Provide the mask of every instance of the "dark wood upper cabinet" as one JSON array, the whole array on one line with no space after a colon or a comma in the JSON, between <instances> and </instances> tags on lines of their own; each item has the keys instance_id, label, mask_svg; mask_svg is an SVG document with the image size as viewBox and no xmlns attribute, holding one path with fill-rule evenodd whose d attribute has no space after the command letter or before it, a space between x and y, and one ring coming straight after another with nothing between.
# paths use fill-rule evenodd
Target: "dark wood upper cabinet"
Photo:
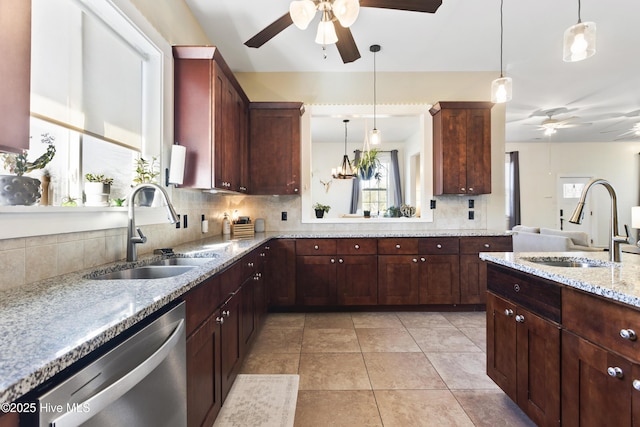
<instances>
[{"instance_id":1,"label":"dark wood upper cabinet","mask_svg":"<svg viewBox=\"0 0 640 427\"><path fill-rule=\"evenodd\" d=\"M246 113L249 103L248 99L216 47L210 46L173 46L174 62L175 141L187 148L184 183L185 187L208 189L214 188L232 191L246 191L246 183L242 183L241 175L243 170L242 160L243 146L246 140Z\"/></svg>"},{"instance_id":2,"label":"dark wood upper cabinet","mask_svg":"<svg viewBox=\"0 0 640 427\"><path fill-rule=\"evenodd\" d=\"M23 0L0 0L0 49L3 53L4 60L0 61L0 131L0 151L19 152L29 148L30 83L31 33L31 2Z\"/></svg>"},{"instance_id":3,"label":"dark wood upper cabinet","mask_svg":"<svg viewBox=\"0 0 640 427\"><path fill-rule=\"evenodd\" d=\"M493 104L489 102L438 102L430 111L433 117L433 155L434 195L453 194L491 194L491 108Z\"/></svg>"},{"instance_id":4,"label":"dark wood upper cabinet","mask_svg":"<svg viewBox=\"0 0 640 427\"><path fill-rule=\"evenodd\" d=\"M301 116L303 112L303 105L297 102L275 103L268 102L250 103L249 125L250 129L249 150L250 190L251 194L266 195L295 195L300 194L301 161L300 156L301 132Z\"/></svg>"}]
</instances>

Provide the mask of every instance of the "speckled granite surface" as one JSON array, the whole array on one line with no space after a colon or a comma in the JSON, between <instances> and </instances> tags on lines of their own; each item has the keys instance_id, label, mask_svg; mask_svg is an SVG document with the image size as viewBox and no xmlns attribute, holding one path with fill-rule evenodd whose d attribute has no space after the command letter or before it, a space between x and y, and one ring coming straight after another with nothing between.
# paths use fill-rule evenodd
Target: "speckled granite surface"
<instances>
[{"instance_id":1,"label":"speckled granite surface","mask_svg":"<svg viewBox=\"0 0 640 427\"><path fill-rule=\"evenodd\" d=\"M88 277L92 274L122 269L132 266L123 262L61 276L16 289L0 293L0 402L14 401L125 330L179 297L198 283L220 271L272 237L294 238L403 237L464 236L500 236L506 233L481 230L447 230L440 232L418 230L413 232L328 232L272 234L258 234L251 239L225 241L221 238L214 238L174 248L176 253L186 256L204 257L215 255L210 261L176 277L148 280L93 280ZM143 264L158 260L159 256L140 257L138 263Z\"/></svg>"},{"instance_id":2,"label":"speckled granite surface","mask_svg":"<svg viewBox=\"0 0 640 427\"><path fill-rule=\"evenodd\" d=\"M539 253L526 253L481 253L479 258L553 281L640 308L640 255L623 253L621 263L615 263L609 262L609 252L575 252L555 253L551 252ZM564 267L550 266L531 261L534 260L563 260L592 261L602 266L585 268L577 267Z\"/></svg>"}]
</instances>

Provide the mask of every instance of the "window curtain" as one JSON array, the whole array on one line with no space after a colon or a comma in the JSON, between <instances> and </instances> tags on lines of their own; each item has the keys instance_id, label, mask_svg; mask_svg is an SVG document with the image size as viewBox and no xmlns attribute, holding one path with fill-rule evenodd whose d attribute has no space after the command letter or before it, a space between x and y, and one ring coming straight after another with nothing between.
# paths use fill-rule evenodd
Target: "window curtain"
<instances>
[{"instance_id":1,"label":"window curtain","mask_svg":"<svg viewBox=\"0 0 640 427\"><path fill-rule=\"evenodd\" d=\"M398 150L391 150L391 167L390 176L391 180L390 184L392 192L391 193L393 200L393 206L399 207L403 204L403 200L401 184L399 168L398 157Z\"/></svg>"},{"instance_id":2,"label":"window curtain","mask_svg":"<svg viewBox=\"0 0 640 427\"><path fill-rule=\"evenodd\" d=\"M350 208L350 214L355 214L358 209L359 198L360 192L360 181L356 174L356 178L352 179L352 192ZM355 155L353 164L357 164L360 158L361 150L355 150Z\"/></svg>"},{"instance_id":3,"label":"window curtain","mask_svg":"<svg viewBox=\"0 0 640 427\"><path fill-rule=\"evenodd\" d=\"M509 210L507 214L508 229L510 229L517 225L521 224L520 193L519 164L519 152L517 151L507 153L508 171L508 180L507 187L509 190L507 195L509 202Z\"/></svg>"}]
</instances>

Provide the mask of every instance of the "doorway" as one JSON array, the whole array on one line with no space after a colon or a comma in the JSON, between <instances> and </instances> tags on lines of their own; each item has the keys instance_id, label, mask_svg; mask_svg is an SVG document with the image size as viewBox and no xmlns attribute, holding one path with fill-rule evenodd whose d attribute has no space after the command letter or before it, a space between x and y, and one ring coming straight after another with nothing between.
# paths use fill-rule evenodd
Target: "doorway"
<instances>
[{"instance_id":1,"label":"doorway","mask_svg":"<svg viewBox=\"0 0 640 427\"><path fill-rule=\"evenodd\" d=\"M593 239L598 236L593 232L593 224L598 224L595 217L596 213L592 208L591 195L590 193L585 202L585 207L583 211L583 219L581 224L575 224L568 222L575 209L585 186L593 177L582 175L558 175L557 193L558 207L556 227L560 229L570 231L582 231L588 234L592 245L597 244Z\"/></svg>"}]
</instances>

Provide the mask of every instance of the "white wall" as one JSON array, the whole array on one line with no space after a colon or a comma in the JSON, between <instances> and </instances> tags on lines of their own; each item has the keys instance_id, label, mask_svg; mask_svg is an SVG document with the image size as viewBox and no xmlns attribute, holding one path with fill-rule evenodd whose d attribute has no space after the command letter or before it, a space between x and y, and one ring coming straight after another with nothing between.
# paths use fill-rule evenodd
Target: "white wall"
<instances>
[{"instance_id":1,"label":"white wall","mask_svg":"<svg viewBox=\"0 0 640 427\"><path fill-rule=\"evenodd\" d=\"M607 179L617 192L620 232L624 233L623 224L631 224L631 206L640 205L640 142L572 143L542 142L505 143L506 151L519 151L520 167L522 223L526 225L559 228L559 214L556 190L558 175L580 175ZM594 212L597 218L593 237L597 245L606 247L608 239L610 203L608 192L601 185L592 189ZM636 236L636 232L632 230L632 235Z\"/></svg>"}]
</instances>

